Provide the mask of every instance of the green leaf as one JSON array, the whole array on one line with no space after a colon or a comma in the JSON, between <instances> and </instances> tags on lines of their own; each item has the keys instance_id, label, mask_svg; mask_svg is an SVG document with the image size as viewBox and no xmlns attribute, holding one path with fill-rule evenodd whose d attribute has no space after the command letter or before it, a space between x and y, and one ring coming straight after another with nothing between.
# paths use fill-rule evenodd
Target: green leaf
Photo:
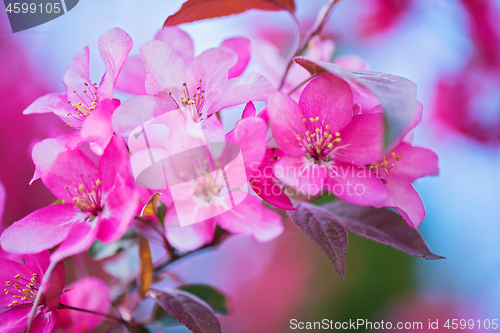
<instances>
[{"instance_id":1,"label":"green leaf","mask_svg":"<svg viewBox=\"0 0 500 333\"><path fill-rule=\"evenodd\" d=\"M335 195L329 192L326 192L325 194L314 200L309 203L320 206L334 201L338 198Z\"/></svg>"},{"instance_id":2,"label":"green leaf","mask_svg":"<svg viewBox=\"0 0 500 333\"><path fill-rule=\"evenodd\" d=\"M62 200L59 199L55 201L50 205L64 204L65 202Z\"/></svg>"},{"instance_id":3,"label":"green leaf","mask_svg":"<svg viewBox=\"0 0 500 333\"><path fill-rule=\"evenodd\" d=\"M227 305L227 300L225 295L220 291L208 285L204 284L190 284L176 288L188 292L196 296L204 301L211 306L214 312L221 314L226 315L228 314Z\"/></svg>"}]
</instances>

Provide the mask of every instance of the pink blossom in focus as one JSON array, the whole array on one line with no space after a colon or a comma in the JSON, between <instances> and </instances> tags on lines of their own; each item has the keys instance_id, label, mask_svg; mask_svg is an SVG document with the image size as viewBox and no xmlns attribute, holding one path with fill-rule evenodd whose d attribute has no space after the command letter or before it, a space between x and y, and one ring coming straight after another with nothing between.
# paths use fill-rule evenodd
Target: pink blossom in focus
<instances>
[{"instance_id":1,"label":"pink blossom in focus","mask_svg":"<svg viewBox=\"0 0 500 333\"><path fill-rule=\"evenodd\" d=\"M322 74L307 85L300 98L298 105L286 95L276 92L269 97L267 106L269 118L275 139L284 154L273 167L274 175L282 182L295 188L299 193L312 196L323 194L324 188L345 201L362 206L395 207L411 227L418 228L425 216L425 210L421 198L411 184L416 179L438 173L437 157L435 153L425 148L415 147L401 140L420 122L422 111L421 104L417 105L418 111L410 126L388 152L383 149L383 123L380 106L368 113L353 115L353 102L351 90L346 82L330 74Z\"/></svg>"},{"instance_id":2,"label":"pink blossom in focus","mask_svg":"<svg viewBox=\"0 0 500 333\"><path fill-rule=\"evenodd\" d=\"M50 264L50 255L49 251L44 251L37 254L24 256L25 264L19 263L4 259L0 259L0 283L4 286L4 293L0 294L0 307L3 309L0 312L0 331L6 333L14 333L25 329L28 323L28 318L29 314L32 309L33 303L43 284L44 293L37 307L34 319L32 323L30 332L43 333L48 333L52 332L57 321L57 313L56 309L59 304L60 297L64 287L65 279L64 267L62 263L56 266L52 272L50 280L44 280L44 275Z\"/></svg>"},{"instance_id":3,"label":"pink blossom in focus","mask_svg":"<svg viewBox=\"0 0 500 333\"><path fill-rule=\"evenodd\" d=\"M62 203L44 207L30 214L12 225L2 233L0 240L4 250L13 253L35 253L60 245L51 256L51 260L55 262L88 249L96 238L105 243L115 241L126 232L134 217L138 201L129 169L128 153L120 138L115 137L111 141L100 160L98 168L80 149L64 150L53 156L54 142L65 139L47 139L36 145L33 151L33 158L44 184Z\"/></svg>"},{"instance_id":4,"label":"pink blossom in focus","mask_svg":"<svg viewBox=\"0 0 500 333\"><path fill-rule=\"evenodd\" d=\"M109 142L113 133L111 122L111 114L119 103L116 99L112 108L108 105L105 109L101 106L103 101L112 99L115 82L133 44L132 40L128 34L119 28L113 28L104 33L99 39L99 52L106 67L106 71L99 85L92 82L89 76L89 51L88 47L77 53L68 66L63 78L63 82L66 87L66 93L60 94L49 94L39 98L35 101L25 110L24 114L44 113L51 112L58 116L70 127L81 130L81 136L83 140L91 141L91 147L96 154L101 155Z\"/></svg>"},{"instance_id":5,"label":"pink blossom in focus","mask_svg":"<svg viewBox=\"0 0 500 333\"><path fill-rule=\"evenodd\" d=\"M299 193L313 196L321 193L325 185L335 194L346 201L360 205L373 205L383 201L389 196L386 187L375 177L369 177L364 165L375 159L382 152L382 131L376 119L381 115L361 115L353 117L353 99L351 90L347 82L331 74L323 74L311 81L304 89L297 104L289 97L279 92L272 93L268 99L267 112L275 139L284 154L273 167L274 174L285 184L296 188ZM361 195L354 195L347 190L351 186L355 187L359 185L365 189ZM353 172L354 166L360 166L364 176L359 176L358 171Z\"/></svg>"}]
</instances>

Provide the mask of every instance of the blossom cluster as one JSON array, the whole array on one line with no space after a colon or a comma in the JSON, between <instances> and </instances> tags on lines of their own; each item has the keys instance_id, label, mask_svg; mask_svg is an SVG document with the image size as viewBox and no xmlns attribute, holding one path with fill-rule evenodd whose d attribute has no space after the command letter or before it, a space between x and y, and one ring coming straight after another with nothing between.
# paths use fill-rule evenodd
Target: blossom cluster
<instances>
[{"instance_id":1,"label":"blossom cluster","mask_svg":"<svg viewBox=\"0 0 500 333\"><path fill-rule=\"evenodd\" d=\"M98 49L106 70L98 84L91 80L89 73L89 48L85 48L74 56L62 78L67 92L46 95L36 99L23 114L54 113L71 129L71 133L44 139L33 147L32 158L36 168L31 182L40 180L58 198L54 204L40 208L9 226L1 235L2 259L0 279L5 289L1 297L0 326L1 332L16 332L29 326L30 332L81 331L94 329L107 316L129 328L137 324L125 310L110 316L110 289L99 279L87 278L65 287L64 260L94 248L122 242L132 233L138 242L142 260L140 280L117 293L120 297L135 289L146 288L134 302L139 303L147 294L163 307L172 298L190 297L179 291L167 294L149 287L152 273L164 267L144 264L150 247L143 240L161 243L167 259L165 265L201 248L217 244L225 236L236 234L251 235L258 242L271 241L285 231L286 211L300 210L301 202L330 197L360 207L392 207L411 228L416 229L425 218L424 204L412 184L416 179L438 173L437 155L428 149L412 145L412 131L421 121L423 106L412 97L410 116L395 138L387 143L386 105L375 91L363 88L350 77L324 70L311 75L294 63L280 85L274 73L246 72L252 50L252 41L243 37L232 38L197 55L190 36L177 27L163 27L154 39L141 45L139 55L129 55L133 45L131 37L120 28L109 29L99 39ZM304 58L317 64L328 63L344 70L365 70L366 64L355 56L331 60L334 42L311 35ZM245 105L240 118L230 130L222 120L231 106ZM116 89L132 96L122 101L113 97ZM265 107L258 112L256 104L265 100ZM175 310L164 308L175 319ZM269 58L268 67L273 67L274 58ZM78 307L94 313L77 312Z\"/></svg>"}]
</instances>

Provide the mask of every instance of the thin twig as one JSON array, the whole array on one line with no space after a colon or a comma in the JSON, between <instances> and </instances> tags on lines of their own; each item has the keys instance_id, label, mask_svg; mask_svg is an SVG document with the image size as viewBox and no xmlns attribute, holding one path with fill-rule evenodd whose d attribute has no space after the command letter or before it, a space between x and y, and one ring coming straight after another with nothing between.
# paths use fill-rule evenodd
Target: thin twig
<instances>
[{"instance_id":1,"label":"thin twig","mask_svg":"<svg viewBox=\"0 0 500 333\"><path fill-rule=\"evenodd\" d=\"M316 25L315 29L309 32L307 36L302 43L299 43L297 50L288 62L287 67L283 76L280 84L278 90L281 90L284 84L287 75L293 63L293 58L300 55L305 51L310 40L321 32L325 24L328 17L330 11L335 3L339 2L341 0L330 0L322 11L324 11L323 16L320 21Z\"/></svg>"},{"instance_id":2,"label":"thin twig","mask_svg":"<svg viewBox=\"0 0 500 333\"><path fill-rule=\"evenodd\" d=\"M290 95L299 88L303 85L317 76L318 75L314 75L310 77L303 81L295 87L289 92L288 91L288 95Z\"/></svg>"},{"instance_id":3,"label":"thin twig","mask_svg":"<svg viewBox=\"0 0 500 333\"><path fill-rule=\"evenodd\" d=\"M57 309L61 309L59 310L66 309L72 310L89 313L105 317L109 319L116 320L114 321L121 322L127 324L127 323L123 318L115 317L115 316L99 312L85 309L78 308L62 304L63 303L60 303Z\"/></svg>"}]
</instances>

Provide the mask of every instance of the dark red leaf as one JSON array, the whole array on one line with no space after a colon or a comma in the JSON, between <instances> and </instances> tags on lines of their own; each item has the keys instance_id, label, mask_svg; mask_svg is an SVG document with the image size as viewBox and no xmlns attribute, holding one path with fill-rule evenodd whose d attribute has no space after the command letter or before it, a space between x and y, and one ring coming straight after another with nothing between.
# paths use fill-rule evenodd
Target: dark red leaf
<instances>
[{"instance_id":1,"label":"dark red leaf","mask_svg":"<svg viewBox=\"0 0 500 333\"><path fill-rule=\"evenodd\" d=\"M347 232L344 226L331 213L324 209L314 205L306 203L299 203L296 211L287 211L290 217L306 235L318 245L327 255L336 271L343 281L345 277L345 262L347 250L348 238Z\"/></svg>"},{"instance_id":2,"label":"dark red leaf","mask_svg":"<svg viewBox=\"0 0 500 333\"><path fill-rule=\"evenodd\" d=\"M162 291L155 289L150 289L149 293L154 300L172 317L184 325L194 333L222 333L220 323L212 310L208 305L193 295L187 292L179 290Z\"/></svg>"},{"instance_id":3,"label":"dark red leaf","mask_svg":"<svg viewBox=\"0 0 500 333\"><path fill-rule=\"evenodd\" d=\"M174 26L185 23L206 19L225 16L242 13L248 10L253 9L272 11L277 11L286 10L293 14L295 11L295 5L294 0L187 0L177 12L166 19L164 26Z\"/></svg>"},{"instance_id":4,"label":"dark red leaf","mask_svg":"<svg viewBox=\"0 0 500 333\"><path fill-rule=\"evenodd\" d=\"M361 236L380 243L386 244L416 257L422 257L429 260L445 259L445 257L433 254L429 249L419 232L409 226L403 218L398 214L386 208L361 207L349 204L342 201L339 201L322 206L336 216L341 223L343 223L347 230Z\"/></svg>"}]
</instances>

